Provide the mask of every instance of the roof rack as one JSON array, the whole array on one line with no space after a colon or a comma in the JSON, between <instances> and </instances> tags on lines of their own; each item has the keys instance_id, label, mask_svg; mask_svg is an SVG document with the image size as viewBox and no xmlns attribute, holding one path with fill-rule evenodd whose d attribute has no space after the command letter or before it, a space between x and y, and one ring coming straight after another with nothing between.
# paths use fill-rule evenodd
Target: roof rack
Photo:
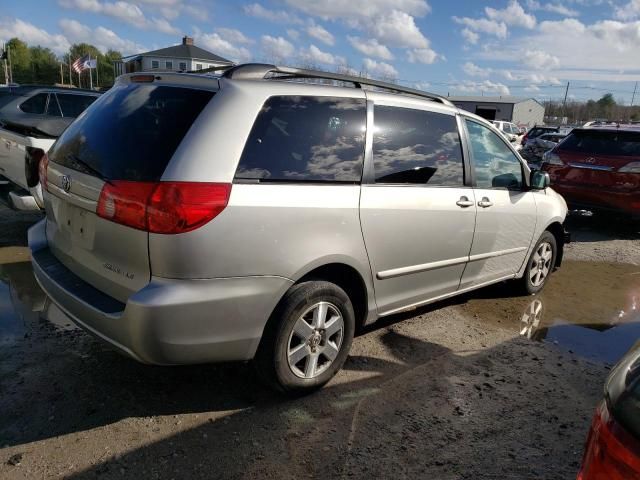
<instances>
[{"instance_id":1,"label":"roof rack","mask_svg":"<svg viewBox=\"0 0 640 480\"><path fill-rule=\"evenodd\" d=\"M451 102L442 96L395 84L366 78L314 70L310 70L287 67L277 66L269 64L249 63L231 67L227 69L222 73L222 77L230 79L249 80L265 80L268 74L273 73L279 75L271 78L279 79L298 78L311 78L332 80L353 83L356 88L362 88L362 84L396 92L404 93L424 98L450 106L454 106Z\"/></svg>"}]
</instances>

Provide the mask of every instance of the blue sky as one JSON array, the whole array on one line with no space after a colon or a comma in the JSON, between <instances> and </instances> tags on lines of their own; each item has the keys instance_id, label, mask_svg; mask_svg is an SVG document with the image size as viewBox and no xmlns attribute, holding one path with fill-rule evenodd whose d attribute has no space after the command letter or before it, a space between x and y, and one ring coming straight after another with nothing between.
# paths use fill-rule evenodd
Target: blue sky
<instances>
[{"instance_id":1,"label":"blue sky","mask_svg":"<svg viewBox=\"0 0 640 480\"><path fill-rule=\"evenodd\" d=\"M83 41L95 44L102 50L112 48L131 54L176 44L184 33L193 36L197 45L235 61L266 61L297 65L306 65L364 73L373 77L394 78L401 83L439 93L534 96L539 99L562 98L566 82L570 82L569 97L577 99L597 98L611 91L619 101L629 105L636 80L640 82L640 0L291 0L206 1L168 0L0 0L0 41L17 36L34 45L40 44L61 53L72 43ZM633 104L640 104L639 91Z\"/></svg>"}]
</instances>

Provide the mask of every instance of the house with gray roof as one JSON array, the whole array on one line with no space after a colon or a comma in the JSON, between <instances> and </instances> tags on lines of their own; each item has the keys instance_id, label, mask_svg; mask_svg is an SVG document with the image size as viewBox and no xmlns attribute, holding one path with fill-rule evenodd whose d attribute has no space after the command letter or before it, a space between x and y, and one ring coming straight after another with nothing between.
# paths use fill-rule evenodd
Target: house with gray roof
<instances>
[{"instance_id":1,"label":"house with gray roof","mask_svg":"<svg viewBox=\"0 0 640 480\"><path fill-rule=\"evenodd\" d=\"M123 58L121 63L115 65L116 75L141 71L195 71L215 67L229 66L235 63L195 45L193 39L188 36L183 36L181 44L169 47L138 54Z\"/></svg>"}]
</instances>

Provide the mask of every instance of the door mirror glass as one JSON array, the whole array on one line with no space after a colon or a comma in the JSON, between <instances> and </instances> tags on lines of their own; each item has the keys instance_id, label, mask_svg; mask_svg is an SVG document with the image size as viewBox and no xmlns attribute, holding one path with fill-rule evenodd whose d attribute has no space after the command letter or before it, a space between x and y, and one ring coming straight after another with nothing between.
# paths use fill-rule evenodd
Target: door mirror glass
<instances>
[{"instance_id":1,"label":"door mirror glass","mask_svg":"<svg viewBox=\"0 0 640 480\"><path fill-rule=\"evenodd\" d=\"M543 190L550 185L550 178L548 173L537 170L531 172L530 183L532 189L539 190Z\"/></svg>"}]
</instances>

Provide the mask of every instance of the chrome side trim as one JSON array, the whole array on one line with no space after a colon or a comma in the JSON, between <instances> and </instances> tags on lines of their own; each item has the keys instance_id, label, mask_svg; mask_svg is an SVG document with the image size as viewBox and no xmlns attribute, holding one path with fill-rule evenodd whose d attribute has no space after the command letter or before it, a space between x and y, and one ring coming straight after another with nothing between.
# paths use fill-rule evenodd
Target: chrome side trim
<instances>
[{"instance_id":1,"label":"chrome side trim","mask_svg":"<svg viewBox=\"0 0 640 480\"><path fill-rule=\"evenodd\" d=\"M423 264L414 265L377 272L376 277L381 280L412 274L465 263L516 253L526 250L529 247L519 247L515 248L456 258Z\"/></svg>"},{"instance_id":2,"label":"chrome side trim","mask_svg":"<svg viewBox=\"0 0 640 480\"><path fill-rule=\"evenodd\" d=\"M515 278L515 273L486 282L470 286L466 288L435 297L418 302L405 306L386 311L379 314L379 317L381 317L415 309L419 307L455 296L496 283Z\"/></svg>"},{"instance_id":3,"label":"chrome side trim","mask_svg":"<svg viewBox=\"0 0 640 480\"><path fill-rule=\"evenodd\" d=\"M379 272L376 275L378 279L382 280L415 273L451 266L468 262L468 256L428 263L397 268Z\"/></svg>"},{"instance_id":4,"label":"chrome side trim","mask_svg":"<svg viewBox=\"0 0 640 480\"><path fill-rule=\"evenodd\" d=\"M613 167L606 166L600 165L592 165L580 163L575 163L569 162L568 164L569 166L574 168L591 170L604 171L613 171Z\"/></svg>"},{"instance_id":5,"label":"chrome side trim","mask_svg":"<svg viewBox=\"0 0 640 480\"><path fill-rule=\"evenodd\" d=\"M509 254L516 253L526 250L529 247L518 247L514 248L480 254L472 255L468 258L470 262L491 258Z\"/></svg>"}]
</instances>

